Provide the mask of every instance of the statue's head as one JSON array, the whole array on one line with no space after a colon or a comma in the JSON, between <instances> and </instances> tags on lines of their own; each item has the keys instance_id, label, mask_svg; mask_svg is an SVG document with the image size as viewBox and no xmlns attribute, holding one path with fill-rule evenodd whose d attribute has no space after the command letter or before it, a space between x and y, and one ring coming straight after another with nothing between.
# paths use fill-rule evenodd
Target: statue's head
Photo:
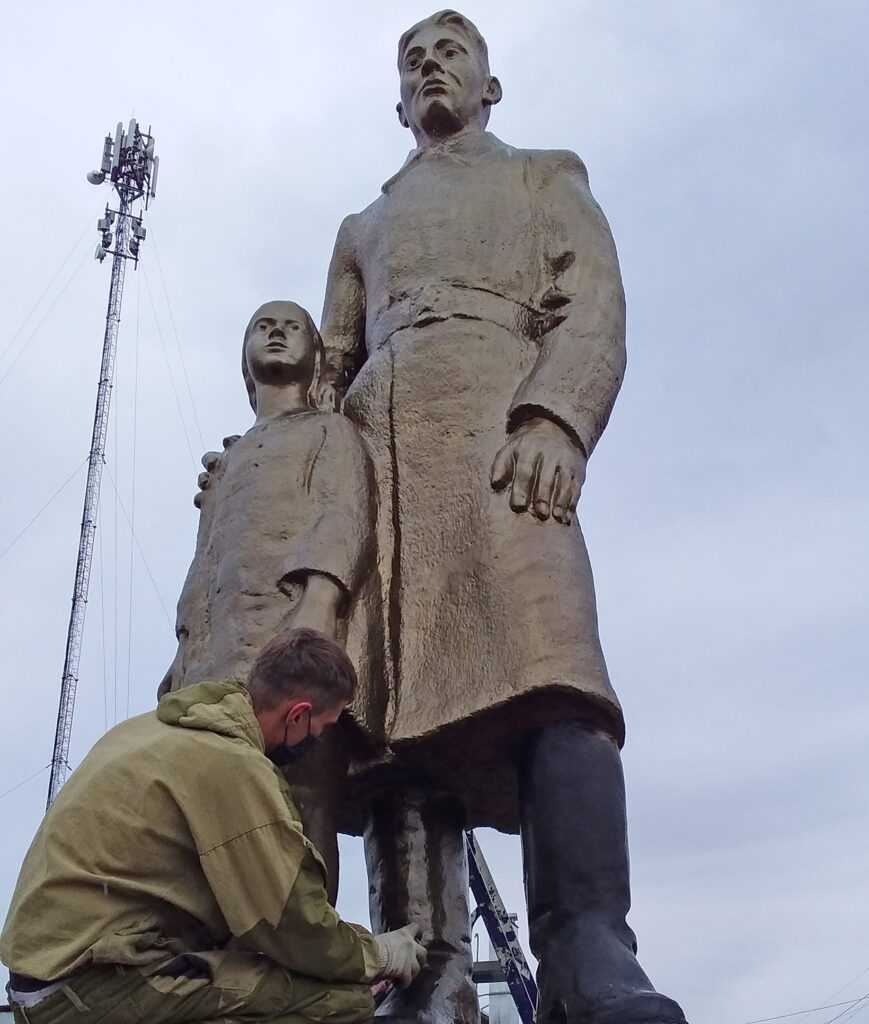
<instances>
[{"instance_id":1,"label":"statue's head","mask_svg":"<svg viewBox=\"0 0 869 1024\"><path fill-rule=\"evenodd\" d=\"M259 307L250 320L244 334L242 357L242 371L252 408L257 411L257 385L267 385L279 387L300 383L306 387L311 405L319 383L319 375L323 360L323 346L321 338L308 312L296 303L289 301L270 301Z\"/></svg>"},{"instance_id":2,"label":"statue's head","mask_svg":"<svg viewBox=\"0 0 869 1024\"><path fill-rule=\"evenodd\" d=\"M411 129L418 143L426 139L450 136L470 126L486 127L492 105L500 101L502 94L500 83L490 74L487 46L481 34L470 20L453 10L444 10L425 19L407 30L399 40L398 61L401 101L396 108L402 125Z\"/></svg>"}]
</instances>

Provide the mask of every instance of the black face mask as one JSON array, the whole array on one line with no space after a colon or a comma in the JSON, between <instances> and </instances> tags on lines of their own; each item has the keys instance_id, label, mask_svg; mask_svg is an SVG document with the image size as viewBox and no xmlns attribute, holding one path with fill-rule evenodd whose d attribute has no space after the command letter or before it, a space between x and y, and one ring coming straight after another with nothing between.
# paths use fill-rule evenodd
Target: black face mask
<instances>
[{"instance_id":1,"label":"black face mask","mask_svg":"<svg viewBox=\"0 0 869 1024\"><path fill-rule=\"evenodd\" d=\"M283 767L295 763L308 754L317 746L318 738L311 734L311 714L308 710L308 733L299 743L289 746L285 743L288 726L285 722L285 733L284 742L274 750L267 754L272 763L279 767Z\"/></svg>"}]
</instances>

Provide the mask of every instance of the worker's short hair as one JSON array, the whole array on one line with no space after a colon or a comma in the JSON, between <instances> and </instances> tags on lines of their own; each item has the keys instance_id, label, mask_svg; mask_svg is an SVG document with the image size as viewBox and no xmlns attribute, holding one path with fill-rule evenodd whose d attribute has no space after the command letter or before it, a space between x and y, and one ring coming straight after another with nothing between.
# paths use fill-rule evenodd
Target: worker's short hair
<instances>
[{"instance_id":1,"label":"worker's short hair","mask_svg":"<svg viewBox=\"0 0 869 1024\"><path fill-rule=\"evenodd\" d=\"M325 635L313 629L298 628L276 636L264 647L256 659L248 677L247 687L255 710L269 710L288 698L296 697L310 700L315 714L351 701L357 687L357 676L353 664L341 646Z\"/></svg>"}]
</instances>

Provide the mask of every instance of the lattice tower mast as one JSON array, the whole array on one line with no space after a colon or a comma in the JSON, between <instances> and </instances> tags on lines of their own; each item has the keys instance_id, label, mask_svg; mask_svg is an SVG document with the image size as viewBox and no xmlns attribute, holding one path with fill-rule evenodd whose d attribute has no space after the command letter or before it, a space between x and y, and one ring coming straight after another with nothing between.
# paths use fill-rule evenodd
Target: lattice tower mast
<instances>
[{"instance_id":1,"label":"lattice tower mast","mask_svg":"<svg viewBox=\"0 0 869 1024\"><path fill-rule=\"evenodd\" d=\"M111 275L80 535L77 557L46 808L50 807L69 774L68 755L73 718L103 470L126 266L128 261L138 264L140 246L146 235L142 215L155 195L159 161L155 153L155 141L150 130L143 132L133 118L126 130L119 122L114 136L105 137L100 169L87 174L87 181L99 186L109 179L117 196L118 209L107 208L97 224L100 237L94 256L101 264L108 254L112 256Z\"/></svg>"}]
</instances>

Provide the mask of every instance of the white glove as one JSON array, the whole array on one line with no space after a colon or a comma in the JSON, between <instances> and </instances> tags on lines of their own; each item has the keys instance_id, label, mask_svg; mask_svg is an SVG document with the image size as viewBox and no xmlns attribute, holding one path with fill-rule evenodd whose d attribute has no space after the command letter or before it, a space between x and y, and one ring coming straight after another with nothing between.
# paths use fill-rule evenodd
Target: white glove
<instances>
[{"instance_id":1,"label":"white glove","mask_svg":"<svg viewBox=\"0 0 869 1024\"><path fill-rule=\"evenodd\" d=\"M379 959L380 978L388 978L403 988L411 983L425 964L427 959L427 950L416 939L422 933L419 924L409 924L399 929L374 936Z\"/></svg>"}]
</instances>

